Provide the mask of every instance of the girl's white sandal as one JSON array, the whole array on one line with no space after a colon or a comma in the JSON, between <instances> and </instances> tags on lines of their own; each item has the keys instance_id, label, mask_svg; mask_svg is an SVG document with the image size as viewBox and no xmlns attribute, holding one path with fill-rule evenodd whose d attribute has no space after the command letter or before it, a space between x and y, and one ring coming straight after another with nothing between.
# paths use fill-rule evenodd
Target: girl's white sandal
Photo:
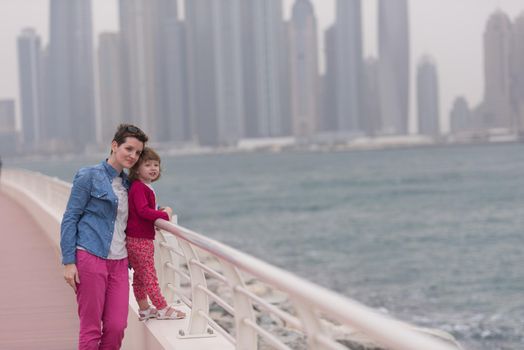
<instances>
[{"instance_id":1,"label":"girl's white sandal","mask_svg":"<svg viewBox=\"0 0 524 350\"><path fill-rule=\"evenodd\" d=\"M149 319L157 317L158 311L156 308L150 306L148 309L144 310L139 310L139 319L140 321L144 321Z\"/></svg>"},{"instance_id":2,"label":"girl's white sandal","mask_svg":"<svg viewBox=\"0 0 524 350\"><path fill-rule=\"evenodd\" d=\"M159 320L172 320L181 319L185 318L186 314L183 312L178 310L171 306L169 306L165 308L160 310L157 310L156 317ZM172 313L168 315L168 310L173 309Z\"/></svg>"}]
</instances>

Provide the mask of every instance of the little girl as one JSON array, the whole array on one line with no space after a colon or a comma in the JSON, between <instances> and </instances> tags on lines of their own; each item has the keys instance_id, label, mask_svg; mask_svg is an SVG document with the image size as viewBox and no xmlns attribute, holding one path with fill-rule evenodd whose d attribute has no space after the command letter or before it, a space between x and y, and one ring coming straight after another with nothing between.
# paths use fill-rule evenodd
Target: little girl
<instances>
[{"instance_id":1,"label":"little girl","mask_svg":"<svg viewBox=\"0 0 524 350\"><path fill-rule=\"evenodd\" d=\"M185 313L167 305L166 301L160 290L154 264L154 244L155 232L154 221L160 218L168 221L172 213L171 208L167 207L157 211L156 198L151 183L159 179L161 170L160 165L160 157L153 149L145 147L137 163L131 168L129 177L132 182L129 192L129 213L126 232L126 237L129 262L134 271L133 282L133 291L139 307L139 320L146 320L150 318L165 319L179 319L185 317ZM152 303L155 307L149 306L148 296Z\"/></svg>"}]
</instances>

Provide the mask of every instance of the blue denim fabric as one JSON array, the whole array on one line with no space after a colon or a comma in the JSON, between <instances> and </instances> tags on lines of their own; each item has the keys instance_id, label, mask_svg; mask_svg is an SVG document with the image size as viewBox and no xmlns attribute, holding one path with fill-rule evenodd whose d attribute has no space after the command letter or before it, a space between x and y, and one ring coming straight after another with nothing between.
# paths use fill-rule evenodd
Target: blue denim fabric
<instances>
[{"instance_id":1,"label":"blue denim fabric","mask_svg":"<svg viewBox=\"0 0 524 350\"><path fill-rule=\"evenodd\" d=\"M105 161L103 161L97 165L80 169L75 176L71 192L61 224L61 238L62 264L76 263L76 250L77 246L84 248L89 252L101 258L107 258L112 240L118 205L118 199L112 188L112 181L117 176L122 176L124 188L129 189L129 182L125 173L118 174L116 170Z\"/></svg>"}]
</instances>

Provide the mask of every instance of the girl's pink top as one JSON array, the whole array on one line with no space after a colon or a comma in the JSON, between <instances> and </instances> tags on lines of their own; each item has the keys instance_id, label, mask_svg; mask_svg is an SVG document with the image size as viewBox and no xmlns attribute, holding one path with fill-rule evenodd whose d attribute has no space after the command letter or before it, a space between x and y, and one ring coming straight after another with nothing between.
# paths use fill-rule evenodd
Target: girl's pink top
<instances>
[{"instance_id":1,"label":"girl's pink top","mask_svg":"<svg viewBox=\"0 0 524 350\"><path fill-rule=\"evenodd\" d=\"M168 215L165 211L156 210L156 201L154 192L151 188L139 180L135 180L131 185L128 196L129 212L126 233L129 236L139 238L154 239L155 235L154 221L160 218L166 220L170 220Z\"/></svg>"}]
</instances>

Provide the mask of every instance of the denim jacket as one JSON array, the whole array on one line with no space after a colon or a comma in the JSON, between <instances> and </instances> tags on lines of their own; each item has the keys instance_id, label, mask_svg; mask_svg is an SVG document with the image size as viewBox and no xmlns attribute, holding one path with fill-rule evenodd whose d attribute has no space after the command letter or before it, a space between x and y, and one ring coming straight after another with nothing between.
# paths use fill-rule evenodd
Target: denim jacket
<instances>
[{"instance_id":1,"label":"denim jacket","mask_svg":"<svg viewBox=\"0 0 524 350\"><path fill-rule=\"evenodd\" d=\"M118 174L116 170L104 160L96 165L80 169L75 176L71 192L61 224L61 240L62 264L76 263L76 248L80 246L98 257L107 258L112 240L118 205L118 199L112 188L112 181L117 176L121 176L123 185L127 189L129 189L129 182L125 173Z\"/></svg>"}]
</instances>

